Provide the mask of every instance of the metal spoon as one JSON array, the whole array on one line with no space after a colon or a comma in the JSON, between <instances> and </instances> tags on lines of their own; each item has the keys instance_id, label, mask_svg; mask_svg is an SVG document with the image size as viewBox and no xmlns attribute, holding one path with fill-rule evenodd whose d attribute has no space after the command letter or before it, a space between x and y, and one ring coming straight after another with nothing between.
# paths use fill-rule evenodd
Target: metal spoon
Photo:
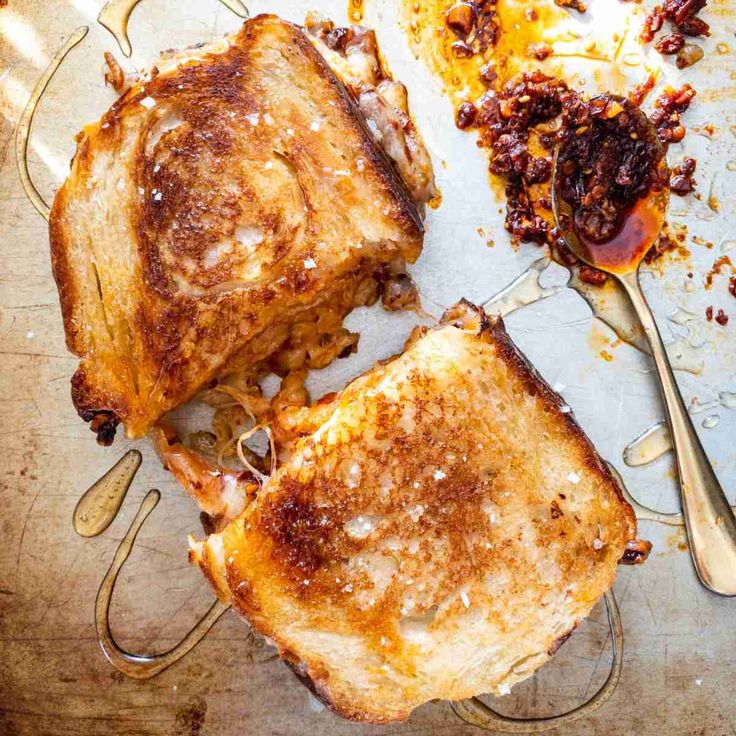
<instances>
[{"instance_id":1,"label":"metal spoon","mask_svg":"<svg viewBox=\"0 0 736 736\"><path fill-rule=\"evenodd\" d=\"M620 233L606 243L599 245L582 240L573 226L572 207L561 197L558 164L562 153L557 150L553 170L552 203L555 217L562 236L573 253L584 262L615 277L626 291L647 337L657 370L673 442L680 483L682 507L694 565L701 582L714 592L729 596L736 596L736 519L697 435L681 395L652 312L641 289L638 276L640 264L658 236L664 222L669 196L668 190L652 191L633 207ZM652 124L642 112L622 99L618 100L630 114L639 115L659 154L660 165L666 167L664 151Z\"/></svg>"}]
</instances>

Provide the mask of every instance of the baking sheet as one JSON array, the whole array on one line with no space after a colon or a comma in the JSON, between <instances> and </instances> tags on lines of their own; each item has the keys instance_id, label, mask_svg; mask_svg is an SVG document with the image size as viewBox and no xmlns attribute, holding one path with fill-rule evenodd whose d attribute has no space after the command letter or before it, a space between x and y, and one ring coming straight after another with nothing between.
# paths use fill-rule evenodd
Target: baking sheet
<instances>
[{"instance_id":1,"label":"baking sheet","mask_svg":"<svg viewBox=\"0 0 736 736\"><path fill-rule=\"evenodd\" d=\"M102 51L119 51L112 36L95 22L102 0L52 0L36 3L12 1L0 11L0 327L0 492L3 504L0 555L0 734L241 734L472 733L443 702L423 706L405 723L379 728L350 724L323 710L280 662L272 661L234 614L227 614L192 654L153 680L135 683L113 670L99 651L93 620L94 597L100 581L146 490L160 487L164 499L145 526L118 586L112 610L113 629L121 643L133 649L166 648L178 641L212 601L207 584L186 562L186 534L199 531L196 509L161 468L147 443L117 439L112 449L100 449L71 406L68 382L77 361L66 353L55 287L50 273L46 224L31 206L18 180L12 133L32 88L61 43L81 24L90 32L59 69L39 107L32 133L29 162L34 181L48 202L66 173L76 131L107 108L115 96L102 82ZM736 732L736 701L733 697L736 602L707 593L697 582L679 530L642 521L640 534L655 544L646 566L621 569L615 587L626 631L624 672L615 697L589 720L565 728L564 734L722 734ZM691 71L699 96L686 118L691 134L670 152L676 162L684 152L697 156L700 200L674 198L670 220L688 224L690 263L669 263L663 274L647 274L642 280L664 333L677 338L686 328L667 319L677 306L694 314L692 338L705 362L701 375L677 374L686 401L709 402L721 391L736 391L736 304L721 276L709 292L701 284L724 243L734 239L735 177L727 163L736 159L734 0L720 0L702 15L714 26L704 61ZM508 284L541 255L536 245L511 249L502 226L502 203L487 182L485 159L470 136L454 129L451 103L434 74L414 56L399 22L404 18L399 0L367 0L366 23L375 27L393 72L409 86L413 111L432 153L443 198L442 208L428 213L426 251L412 271L430 312L464 297L481 303ZM551 384L558 387L601 452L619 467L630 490L642 501L665 511L678 507L671 457L634 470L622 464L622 448L663 415L649 358L614 337L573 290L562 289L556 295L516 311L506 320L511 334ZM543 670L493 706L510 714L543 715L567 710L591 695L606 676L610 658L604 612L599 609ZM241 20L216 0L185 3L172 0L143 0L131 16L132 64L142 69L159 49L191 44L238 27ZM71 515L79 495L132 445L144 452L143 466L116 521L102 537L84 541L72 531ZM362 334L359 352L309 379L314 394L337 388L378 359L399 351L416 318L375 309L355 311L347 325ZM699 432L731 501L736 501L736 411L720 405L695 416ZM608 35L641 7L612 0L591 0L591 16L577 23L580 32ZM297 22L314 7L341 23L347 19L346 2L249 2L251 14L271 10ZM612 80L580 60L571 60L571 70L590 87ZM705 321L705 307L710 304L734 313L726 329ZM554 265L542 275L543 284L565 285L567 272ZM643 65L622 69L636 82L643 77ZM691 269L698 287L691 293L682 288ZM710 190L720 201L719 213L707 207ZM699 426L711 414L720 418L713 429ZM664 78L679 78L672 64L663 65ZM716 128L711 136L702 129L709 122ZM645 63L662 64L654 52Z\"/></svg>"}]
</instances>

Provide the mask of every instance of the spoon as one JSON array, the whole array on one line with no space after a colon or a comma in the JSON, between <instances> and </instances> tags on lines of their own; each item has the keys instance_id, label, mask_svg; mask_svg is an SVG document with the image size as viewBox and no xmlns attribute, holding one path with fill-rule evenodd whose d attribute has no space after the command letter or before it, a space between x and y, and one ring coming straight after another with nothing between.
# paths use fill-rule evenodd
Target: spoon
<instances>
[{"instance_id":1,"label":"spoon","mask_svg":"<svg viewBox=\"0 0 736 736\"><path fill-rule=\"evenodd\" d=\"M557 225L568 247L583 262L616 278L627 293L647 337L656 367L672 438L680 482L682 508L694 565L701 582L712 591L727 596L736 596L736 519L697 435L679 390L656 321L639 284L639 266L658 236L664 222L669 196L668 188L652 189L637 201L627 213L619 231L608 241L601 243L589 241L575 229L572 206L563 197L560 190L561 172L558 165L563 148L556 152L553 170L552 203ZM664 150L652 125L644 113L623 98L614 98L631 114L641 118L637 123L638 129L646 131L662 174L667 174Z\"/></svg>"}]
</instances>

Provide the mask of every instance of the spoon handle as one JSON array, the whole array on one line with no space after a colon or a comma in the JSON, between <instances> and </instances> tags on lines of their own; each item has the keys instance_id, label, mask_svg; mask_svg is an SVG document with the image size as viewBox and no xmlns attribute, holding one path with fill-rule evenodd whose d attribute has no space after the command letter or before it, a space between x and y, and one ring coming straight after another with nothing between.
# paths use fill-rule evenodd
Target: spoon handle
<instances>
[{"instance_id":1,"label":"spoon handle","mask_svg":"<svg viewBox=\"0 0 736 736\"><path fill-rule=\"evenodd\" d=\"M690 544L690 550L696 570L703 584L714 592L729 596L736 596L736 520L719 482L697 435L679 390L660 334L653 315L639 284L637 271L617 276L625 289L640 320L649 343L657 370L671 434L679 474L683 514Z\"/></svg>"}]
</instances>

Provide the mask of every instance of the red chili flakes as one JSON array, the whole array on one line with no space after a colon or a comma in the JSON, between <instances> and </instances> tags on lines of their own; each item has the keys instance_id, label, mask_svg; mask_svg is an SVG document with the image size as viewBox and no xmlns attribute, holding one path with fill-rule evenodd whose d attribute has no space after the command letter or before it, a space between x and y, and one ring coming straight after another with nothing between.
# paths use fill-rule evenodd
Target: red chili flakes
<instances>
[{"instance_id":1,"label":"red chili flakes","mask_svg":"<svg viewBox=\"0 0 736 736\"><path fill-rule=\"evenodd\" d=\"M705 311L705 313L707 321L712 321L713 317L713 308L712 306L708 306Z\"/></svg>"},{"instance_id":2,"label":"red chili flakes","mask_svg":"<svg viewBox=\"0 0 736 736\"><path fill-rule=\"evenodd\" d=\"M640 107L655 85L655 76L651 73L649 73L643 82L633 87L628 95L628 99L637 106Z\"/></svg>"},{"instance_id":3,"label":"red chili flakes","mask_svg":"<svg viewBox=\"0 0 736 736\"><path fill-rule=\"evenodd\" d=\"M717 315L715 316L715 320L718 324L722 326L726 326L729 320L728 316L723 309L719 309Z\"/></svg>"},{"instance_id":4,"label":"red chili flakes","mask_svg":"<svg viewBox=\"0 0 736 736\"><path fill-rule=\"evenodd\" d=\"M732 296L736 297L736 275L732 275L729 280L729 284L728 288L729 292Z\"/></svg>"},{"instance_id":5,"label":"red chili flakes","mask_svg":"<svg viewBox=\"0 0 736 736\"><path fill-rule=\"evenodd\" d=\"M680 120L681 114L687 110L696 94L695 89L688 83L677 89L667 85L655 102L655 109L650 118L656 129L661 140L665 143L678 143L684 138L686 131Z\"/></svg>"}]
</instances>

